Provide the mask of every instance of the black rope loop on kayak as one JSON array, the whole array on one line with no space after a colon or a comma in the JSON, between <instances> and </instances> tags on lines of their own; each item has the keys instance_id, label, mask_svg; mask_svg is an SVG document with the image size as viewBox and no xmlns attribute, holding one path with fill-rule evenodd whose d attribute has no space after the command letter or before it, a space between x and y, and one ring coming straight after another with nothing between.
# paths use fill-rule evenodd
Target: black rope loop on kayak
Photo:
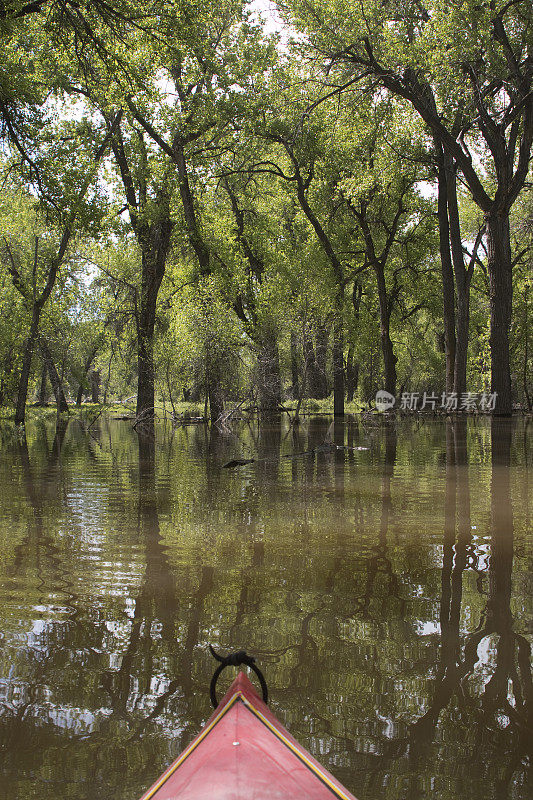
<instances>
[{"instance_id":1,"label":"black rope loop on kayak","mask_svg":"<svg viewBox=\"0 0 533 800\"><path fill-rule=\"evenodd\" d=\"M222 671L229 666L236 666L245 665L252 669L257 676L261 686L264 704L268 704L268 688L264 676L256 664L256 659L248 654L243 650L232 653L224 657L220 655L209 645L210 652L216 660L220 662L212 678L210 686L210 696L213 707L217 709L218 703L216 693L216 687L217 681Z\"/></svg>"}]
</instances>

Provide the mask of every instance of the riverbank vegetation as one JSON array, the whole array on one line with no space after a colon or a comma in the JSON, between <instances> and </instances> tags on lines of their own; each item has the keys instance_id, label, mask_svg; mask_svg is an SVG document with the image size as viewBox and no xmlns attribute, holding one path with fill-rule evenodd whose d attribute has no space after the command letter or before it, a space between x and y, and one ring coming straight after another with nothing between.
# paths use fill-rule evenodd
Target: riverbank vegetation
<instances>
[{"instance_id":1,"label":"riverbank vegetation","mask_svg":"<svg viewBox=\"0 0 533 800\"><path fill-rule=\"evenodd\" d=\"M2 140L0 218L0 404L24 424L28 402L44 404L53 396L60 412L91 399L92 403L133 400L136 418L150 417L161 403L178 414L188 402L217 422L230 402L272 412L288 402L297 414L306 399L329 403L340 416L348 404L368 408L379 388L394 396L490 393L496 397L495 413L507 415L517 406L532 410L533 341L531 336L533 213L530 166L533 137L533 14L529 0L404 3L364 0L357 7L332 0L281 0L261 17L253 4L234 0L211 3L121 0L117 3L11 0L0 5L0 115Z\"/></svg>"}]
</instances>

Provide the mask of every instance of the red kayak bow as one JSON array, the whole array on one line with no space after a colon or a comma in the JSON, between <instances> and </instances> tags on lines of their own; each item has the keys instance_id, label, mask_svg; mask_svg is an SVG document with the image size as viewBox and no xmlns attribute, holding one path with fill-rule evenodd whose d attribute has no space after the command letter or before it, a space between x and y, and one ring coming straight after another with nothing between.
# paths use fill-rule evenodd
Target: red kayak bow
<instances>
[{"instance_id":1,"label":"red kayak bow","mask_svg":"<svg viewBox=\"0 0 533 800\"><path fill-rule=\"evenodd\" d=\"M292 737L261 699L244 673L240 672L230 688L201 732L143 796L140 800L277 800L293 798L309 800L331 800L336 797L345 800L356 799Z\"/></svg>"}]
</instances>

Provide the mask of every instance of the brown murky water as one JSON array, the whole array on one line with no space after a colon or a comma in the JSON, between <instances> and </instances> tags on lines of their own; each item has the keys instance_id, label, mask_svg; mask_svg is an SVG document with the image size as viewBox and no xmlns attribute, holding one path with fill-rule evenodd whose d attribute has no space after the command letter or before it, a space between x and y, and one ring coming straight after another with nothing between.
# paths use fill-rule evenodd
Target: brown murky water
<instances>
[{"instance_id":1,"label":"brown murky water","mask_svg":"<svg viewBox=\"0 0 533 800\"><path fill-rule=\"evenodd\" d=\"M42 423L29 424L25 441L8 426L0 427L0 798L135 800L191 738L210 714L208 687L214 666L207 643L223 651L245 648L257 656L269 683L272 708L291 732L361 800L532 798L533 690L531 672L533 535L531 521L532 423L482 420L381 422L348 421L334 432L337 443L369 450L346 449L291 458L282 457L322 443L330 420L308 420L296 435L285 425L236 425L229 435L212 435L202 427L179 429L156 425L155 437L137 435L126 422L100 419L89 433L73 420L63 432ZM265 459L232 471L220 466L236 456Z\"/></svg>"}]
</instances>

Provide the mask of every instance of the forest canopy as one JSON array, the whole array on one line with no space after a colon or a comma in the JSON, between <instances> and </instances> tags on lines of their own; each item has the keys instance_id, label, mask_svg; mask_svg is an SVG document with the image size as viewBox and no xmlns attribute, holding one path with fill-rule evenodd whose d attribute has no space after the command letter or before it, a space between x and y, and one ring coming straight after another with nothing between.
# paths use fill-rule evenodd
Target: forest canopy
<instances>
[{"instance_id":1,"label":"forest canopy","mask_svg":"<svg viewBox=\"0 0 533 800\"><path fill-rule=\"evenodd\" d=\"M317 0L280 0L261 13L254 2L173 0L103 2L99 1L0 2L0 118L2 191L0 198L0 404L24 424L28 402L45 403L53 396L60 412L89 399L99 404L134 398L137 417L150 417L164 402L176 415L184 403L205 405L213 423L222 418L226 406L246 403L265 412L288 408L298 415L302 402L322 403L336 413L372 407L379 389L398 399L396 407L451 411L480 409L509 414L516 407L533 410L531 330L533 217L531 158L533 138L533 11L530 0L431 0L424 2Z\"/></svg>"}]
</instances>

